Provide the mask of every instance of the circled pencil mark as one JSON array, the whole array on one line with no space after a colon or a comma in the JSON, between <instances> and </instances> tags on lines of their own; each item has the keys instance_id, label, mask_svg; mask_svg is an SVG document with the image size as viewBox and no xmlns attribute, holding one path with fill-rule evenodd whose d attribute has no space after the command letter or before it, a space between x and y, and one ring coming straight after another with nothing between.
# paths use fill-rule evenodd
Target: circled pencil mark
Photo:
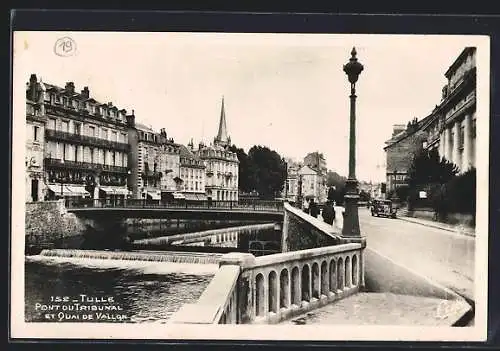
<instances>
[{"instance_id":1,"label":"circled pencil mark","mask_svg":"<svg viewBox=\"0 0 500 351\"><path fill-rule=\"evenodd\" d=\"M55 54L62 57L66 57L74 55L76 51L77 46L75 41L70 37L62 37L57 40L54 46L54 50Z\"/></svg>"}]
</instances>

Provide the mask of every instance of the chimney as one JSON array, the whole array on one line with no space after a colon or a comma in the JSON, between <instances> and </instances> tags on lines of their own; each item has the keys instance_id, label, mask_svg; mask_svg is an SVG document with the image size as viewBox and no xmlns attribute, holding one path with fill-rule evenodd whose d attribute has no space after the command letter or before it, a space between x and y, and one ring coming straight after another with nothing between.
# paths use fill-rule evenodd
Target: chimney
<instances>
[{"instance_id":1,"label":"chimney","mask_svg":"<svg viewBox=\"0 0 500 351\"><path fill-rule=\"evenodd\" d=\"M135 128L135 114L133 109L131 115L127 115L126 118L127 122L127 126L131 128Z\"/></svg>"},{"instance_id":2,"label":"chimney","mask_svg":"<svg viewBox=\"0 0 500 351\"><path fill-rule=\"evenodd\" d=\"M36 94L37 78L36 74L31 74L29 84L29 99L36 102L37 100Z\"/></svg>"},{"instance_id":3,"label":"chimney","mask_svg":"<svg viewBox=\"0 0 500 351\"><path fill-rule=\"evenodd\" d=\"M81 92L81 94L84 98L89 99L90 93L89 95L89 90L87 86L85 86Z\"/></svg>"},{"instance_id":4,"label":"chimney","mask_svg":"<svg viewBox=\"0 0 500 351\"><path fill-rule=\"evenodd\" d=\"M405 131L407 126L403 124L397 124L393 125L393 132L392 136L394 136L400 133L401 132Z\"/></svg>"},{"instance_id":5,"label":"chimney","mask_svg":"<svg viewBox=\"0 0 500 351\"><path fill-rule=\"evenodd\" d=\"M75 90L75 87L73 82L67 82L65 86L65 90L71 94L74 94Z\"/></svg>"}]
</instances>

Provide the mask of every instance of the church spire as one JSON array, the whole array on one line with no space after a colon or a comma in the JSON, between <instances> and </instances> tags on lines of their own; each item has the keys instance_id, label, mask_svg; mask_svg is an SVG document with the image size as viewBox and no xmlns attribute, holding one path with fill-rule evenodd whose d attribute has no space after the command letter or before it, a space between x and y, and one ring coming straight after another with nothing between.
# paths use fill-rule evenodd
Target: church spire
<instances>
[{"instance_id":1,"label":"church spire","mask_svg":"<svg viewBox=\"0 0 500 351\"><path fill-rule=\"evenodd\" d=\"M227 146L229 139L227 131L226 120L224 102L224 95L222 98L221 112L219 125L217 137L215 139L215 143L216 143L223 146Z\"/></svg>"}]
</instances>

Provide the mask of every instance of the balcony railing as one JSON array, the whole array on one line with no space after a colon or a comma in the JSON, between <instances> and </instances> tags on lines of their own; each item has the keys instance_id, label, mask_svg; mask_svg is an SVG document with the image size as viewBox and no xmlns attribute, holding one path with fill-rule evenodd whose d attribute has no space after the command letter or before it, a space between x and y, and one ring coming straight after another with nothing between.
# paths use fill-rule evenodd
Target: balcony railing
<instances>
[{"instance_id":1,"label":"balcony railing","mask_svg":"<svg viewBox=\"0 0 500 351\"><path fill-rule=\"evenodd\" d=\"M129 145L126 143L112 141L95 137L88 136L66 132L55 130L50 129L46 129L45 133L46 137L50 139L63 141L67 141L84 145L95 146L99 146L116 150L126 152L129 150Z\"/></svg>"},{"instance_id":2,"label":"balcony railing","mask_svg":"<svg viewBox=\"0 0 500 351\"><path fill-rule=\"evenodd\" d=\"M109 172L114 173L124 173L122 174L128 173L128 168L126 167L108 165L91 163L87 162L63 160L59 159L49 158L45 158L44 161L46 167L50 167L67 168L85 170L97 170Z\"/></svg>"}]
</instances>

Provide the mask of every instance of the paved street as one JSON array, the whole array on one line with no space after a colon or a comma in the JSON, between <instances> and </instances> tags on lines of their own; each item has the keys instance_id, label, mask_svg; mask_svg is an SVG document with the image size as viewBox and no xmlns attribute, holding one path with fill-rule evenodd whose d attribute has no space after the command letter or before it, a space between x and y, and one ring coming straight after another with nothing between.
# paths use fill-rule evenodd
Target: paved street
<instances>
[{"instance_id":1,"label":"paved street","mask_svg":"<svg viewBox=\"0 0 500 351\"><path fill-rule=\"evenodd\" d=\"M474 262L475 242L473 237L453 233L443 230L395 219L372 217L367 208L360 208L359 212L361 232L367 239L367 245L371 248L418 273L422 274L437 282L454 290L458 293L472 299L474 298Z\"/></svg>"}]
</instances>

